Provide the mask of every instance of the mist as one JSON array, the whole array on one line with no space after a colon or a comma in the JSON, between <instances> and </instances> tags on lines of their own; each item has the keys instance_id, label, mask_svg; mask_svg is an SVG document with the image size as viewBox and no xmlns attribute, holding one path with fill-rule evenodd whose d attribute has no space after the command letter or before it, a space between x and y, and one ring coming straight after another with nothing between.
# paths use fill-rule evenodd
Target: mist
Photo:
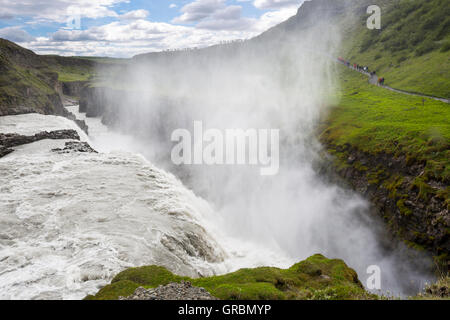
<instances>
[{"instance_id":1,"label":"mist","mask_svg":"<svg viewBox=\"0 0 450 320\"><path fill-rule=\"evenodd\" d=\"M429 273L429 258L393 240L386 230L386 226L371 212L368 202L356 193L328 180L317 172L317 167L324 164L321 154L323 148L317 139L315 128L330 106L338 103L336 94L339 90L334 59L340 44L340 32L338 27L326 23L326 17L317 17L322 22L301 31L266 36L243 42L239 42L198 50L158 53L137 57L125 70L115 77L108 76L108 83L117 90L106 97L110 107L105 112L103 119L111 128L134 136L133 149L139 151L150 161L179 177L186 186L208 202L215 212L209 221L222 235L235 240L234 244L250 244L279 256L280 260L275 260L268 254L264 264L285 267L320 252L329 258L341 258L357 272L363 285L369 275L365 272L371 264L381 268L382 291L400 295L416 293L432 277ZM170 157L172 148L171 133L179 128L193 130L194 121L202 121L204 129L280 129L280 166L278 174L271 176L260 176L258 166L244 165L174 165Z\"/></svg>"}]
</instances>

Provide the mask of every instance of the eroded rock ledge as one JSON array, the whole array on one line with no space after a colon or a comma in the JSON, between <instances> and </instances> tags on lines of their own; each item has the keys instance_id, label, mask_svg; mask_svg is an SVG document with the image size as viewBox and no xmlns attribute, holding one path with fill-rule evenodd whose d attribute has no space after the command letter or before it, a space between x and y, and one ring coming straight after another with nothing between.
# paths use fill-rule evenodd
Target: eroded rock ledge
<instances>
[{"instance_id":1,"label":"eroded rock ledge","mask_svg":"<svg viewBox=\"0 0 450 320\"><path fill-rule=\"evenodd\" d=\"M76 130L70 129L65 129L61 130L56 130L48 132L44 131L29 136L12 133L0 133L0 158L14 151L12 148L17 146L34 142L45 139L64 139L77 140L79 141L66 142L64 149L54 149L54 151L63 151L70 152L68 151L89 152L96 152L85 142L79 142L80 138Z\"/></svg>"}]
</instances>

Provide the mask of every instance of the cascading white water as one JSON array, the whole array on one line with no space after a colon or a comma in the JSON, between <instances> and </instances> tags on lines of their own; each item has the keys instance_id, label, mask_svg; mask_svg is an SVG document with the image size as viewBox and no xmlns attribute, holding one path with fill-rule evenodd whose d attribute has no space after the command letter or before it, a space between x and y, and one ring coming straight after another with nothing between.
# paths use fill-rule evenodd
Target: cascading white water
<instances>
[{"instance_id":1,"label":"cascading white water","mask_svg":"<svg viewBox=\"0 0 450 320\"><path fill-rule=\"evenodd\" d=\"M125 83L137 91L129 91L114 102L121 107L114 115L121 121L115 126L131 135L108 131L98 119L87 119L91 134L90 143L100 154L61 154L49 151L65 141L43 141L20 147L0 161L0 288L1 298L80 298L107 283L114 274L127 267L148 264L162 265L179 274L192 275L222 273L240 268L265 265L285 267L314 253L322 253L331 258L342 258L356 270L363 283L367 277L366 267L377 264L382 270L382 289L397 294L408 293L408 283L414 281L415 293L427 277L407 261L406 249L382 251L376 229L385 228L368 215L366 201L354 193L323 181L314 169L321 147L314 137L314 129L329 100L334 85L333 62L316 54L324 51L333 56L338 36L329 26L310 31L301 38L235 52L229 57L219 51L172 59L169 65L158 60L135 64L124 75ZM170 133L173 128L189 128L193 120L202 120L207 128L278 128L281 133L281 165L279 175L262 178L255 168L242 167L192 166L177 171L194 191L209 202L204 201L186 188L172 175L155 167L147 159L171 171L175 167L166 161L171 148ZM51 128L74 128L66 119L50 116L24 115L0 118L0 132L33 132Z\"/></svg>"},{"instance_id":2,"label":"cascading white water","mask_svg":"<svg viewBox=\"0 0 450 320\"><path fill-rule=\"evenodd\" d=\"M44 140L15 148L14 152L0 159L0 283L0 299L79 299L95 292L110 281L113 276L127 267L154 264L165 266L178 274L194 276L222 273L240 267L262 264L269 259L288 265L290 261L258 247L249 245L237 245L231 240L221 236L214 213L207 203L187 189L174 176L155 167L141 156L133 153L120 151L104 153L57 153L49 150L62 147L67 140ZM76 129L83 140L87 141L94 146L99 146L108 132L98 119L89 119L93 142L69 120L59 117L28 114L28 115L0 117L0 132L14 132L30 135L43 130ZM123 149L128 137L112 134L117 144L103 145L104 149Z\"/></svg>"},{"instance_id":3,"label":"cascading white water","mask_svg":"<svg viewBox=\"0 0 450 320\"><path fill-rule=\"evenodd\" d=\"M114 87L128 89L106 96L106 119L117 129L136 137L136 147L151 161L180 177L182 181L209 202L222 221L221 231L242 243L256 243L293 261L299 261L315 253L322 253L331 258L342 258L356 271L364 284L369 276L366 269L375 264L382 271L381 290L400 295L417 292L430 277L426 269L430 261L426 255L416 253L390 238L385 226L379 217L369 214L369 203L356 193L328 182L317 173L314 166L322 161L320 154L323 149L316 136L317 125L330 106L338 104L336 76L334 59L339 43L339 29L321 16L322 24L285 34L266 35L266 39L256 39L240 44L178 54L156 55L134 61L116 78L110 80ZM171 133L180 128L192 131L194 121L201 121L204 128L222 131L229 129L278 129L280 133L280 170L276 176L260 177L258 167L234 165L174 165L170 158L172 146ZM266 259L265 264L279 266L277 262Z\"/></svg>"}]
</instances>

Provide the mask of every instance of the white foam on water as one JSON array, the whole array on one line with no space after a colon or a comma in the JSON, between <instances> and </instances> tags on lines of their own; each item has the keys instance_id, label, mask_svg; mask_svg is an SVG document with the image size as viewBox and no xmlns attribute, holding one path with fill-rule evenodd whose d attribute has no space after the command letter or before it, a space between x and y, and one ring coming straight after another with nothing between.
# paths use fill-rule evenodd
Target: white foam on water
<instances>
[{"instance_id":1,"label":"white foam on water","mask_svg":"<svg viewBox=\"0 0 450 320\"><path fill-rule=\"evenodd\" d=\"M33 135L42 131L50 131L68 129L72 129L77 131L82 141L87 141L88 139L87 135L72 121L66 118L58 116L45 115L34 113L30 113L28 114L5 116L0 117L0 133L16 133L22 135Z\"/></svg>"},{"instance_id":2,"label":"white foam on water","mask_svg":"<svg viewBox=\"0 0 450 320\"><path fill-rule=\"evenodd\" d=\"M240 243L224 236L220 229L220 218L208 204L189 190L171 174L158 169L139 155L127 152L87 153L57 153L50 150L63 146L65 141L43 140L14 148L14 152L0 159L0 299L80 299L95 292L110 281L114 275L128 267L154 264L163 266L180 275L196 276L223 273L240 268L267 264L290 265L293 261L251 243ZM0 131L32 134L45 130L74 129L83 134L70 120L59 117L31 114L0 118ZM89 119L90 130L95 131L95 119ZM105 130L99 121L97 131ZM87 142L93 143L88 137L82 136Z\"/></svg>"}]
</instances>

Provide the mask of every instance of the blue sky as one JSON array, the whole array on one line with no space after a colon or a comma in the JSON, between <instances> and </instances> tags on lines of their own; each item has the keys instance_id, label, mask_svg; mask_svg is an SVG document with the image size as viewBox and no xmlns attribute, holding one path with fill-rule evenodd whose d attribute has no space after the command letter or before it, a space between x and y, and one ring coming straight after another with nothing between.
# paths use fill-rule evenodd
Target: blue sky
<instances>
[{"instance_id":1,"label":"blue sky","mask_svg":"<svg viewBox=\"0 0 450 320\"><path fill-rule=\"evenodd\" d=\"M8 39L41 54L49 54L130 57L138 53L193 47L202 47L226 41L250 38L285 20L294 14L304 0L132 0L0 0L0 37Z\"/></svg>"}]
</instances>

